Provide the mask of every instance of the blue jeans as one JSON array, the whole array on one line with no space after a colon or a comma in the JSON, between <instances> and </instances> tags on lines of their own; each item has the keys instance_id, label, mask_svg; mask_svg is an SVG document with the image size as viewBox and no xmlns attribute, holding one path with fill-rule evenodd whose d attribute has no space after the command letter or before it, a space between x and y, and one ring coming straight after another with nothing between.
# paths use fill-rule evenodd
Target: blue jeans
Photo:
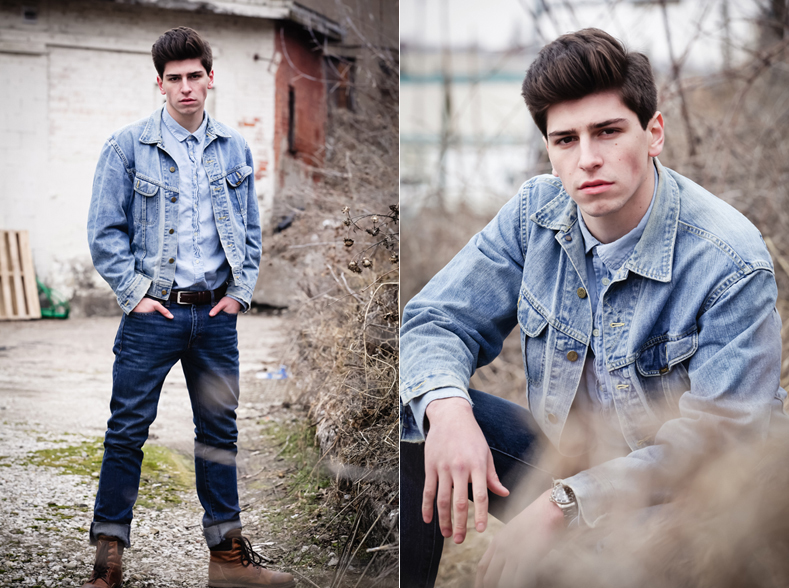
<instances>
[{"instance_id":1,"label":"blue jeans","mask_svg":"<svg viewBox=\"0 0 789 588\"><path fill-rule=\"evenodd\" d=\"M205 512L203 519L204 534L209 547L219 544L229 530L241 527L235 459L237 452L236 410L239 396L239 367L236 322L237 316L222 311L212 318L207 315L213 305L184 305L164 303L175 318L169 320L158 312L129 314L122 317L113 348L115 356L110 417L104 443L105 448L90 534L91 543L95 543L99 534L118 537L129 547L133 505L137 498L143 454L142 448L148 436L148 430L156 416L159 397L165 377L176 362L181 361L191 402L195 427L195 468L197 493Z\"/></svg>"},{"instance_id":2,"label":"blue jeans","mask_svg":"<svg viewBox=\"0 0 789 588\"><path fill-rule=\"evenodd\" d=\"M533 492L525 491L523 481L529 477L530 487L537 486L544 490L552 485L551 475L532 467L541 451L548 448L550 444L539 429L529 411L512 402L475 390L469 390L475 417L491 449L497 474L503 485L511 491L508 497L500 497L488 491L489 513L506 523L524 509L535 497ZM425 588L434 586L444 542L435 513L430 524L423 523L421 511L422 495L425 480L424 459L424 444L404 442L400 444L401 539L400 584L402 588ZM473 498L469 485L469 499Z\"/></svg>"}]
</instances>

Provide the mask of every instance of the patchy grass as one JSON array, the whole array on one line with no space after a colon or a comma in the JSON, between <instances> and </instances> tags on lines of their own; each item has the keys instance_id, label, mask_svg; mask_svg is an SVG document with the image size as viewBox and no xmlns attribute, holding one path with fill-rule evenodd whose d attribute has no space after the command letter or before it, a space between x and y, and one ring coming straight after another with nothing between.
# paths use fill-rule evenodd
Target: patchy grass
<instances>
[{"instance_id":1,"label":"patchy grass","mask_svg":"<svg viewBox=\"0 0 789 588\"><path fill-rule=\"evenodd\" d=\"M194 470L191 460L162 446L147 445L143 447L144 456L141 472L140 489L136 505L159 509L169 505L181 503L181 493L194 487ZM59 468L62 474L69 474L96 478L99 474L104 450L102 437L88 439L79 444L35 451L29 454L26 464ZM50 504L54 508L68 508L62 506ZM60 514L59 518L68 518L70 515Z\"/></svg>"}]
</instances>

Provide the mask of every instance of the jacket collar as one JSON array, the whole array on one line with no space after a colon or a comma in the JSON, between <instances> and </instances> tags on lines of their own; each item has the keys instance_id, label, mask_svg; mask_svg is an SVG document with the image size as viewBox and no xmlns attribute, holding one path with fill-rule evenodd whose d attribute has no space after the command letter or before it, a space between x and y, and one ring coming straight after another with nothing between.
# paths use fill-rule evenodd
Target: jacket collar
<instances>
[{"instance_id":1,"label":"jacket collar","mask_svg":"<svg viewBox=\"0 0 789 588\"><path fill-rule=\"evenodd\" d=\"M166 105L163 105L160 109L156 110L148 119L145 127L139 139L141 143L158 145L162 145L162 135L161 128L163 111ZM207 123L206 124L206 145L217 137L230 138L231 136L228 130L220 123L216 121L206 112Z\"/></svg>"},{"instance_id":2,"label":"jacket collar","mask_svg":"<svg viewBox=\"0 0 789 588\"><path fill-rule=\"evenodd\" d=\"M680 203L678 186L667 170L655 157L654 159L658 174L658 188L653 209L643 233L632 254L619 271L628 270L648 278L663 282L670 282L672 274L673 257L679 219ZM568 232L578 220L578 211L576 203L571 199L563 187L558 195L529 218L538 225L551 230Z\"/></svg>"}]
</instances>

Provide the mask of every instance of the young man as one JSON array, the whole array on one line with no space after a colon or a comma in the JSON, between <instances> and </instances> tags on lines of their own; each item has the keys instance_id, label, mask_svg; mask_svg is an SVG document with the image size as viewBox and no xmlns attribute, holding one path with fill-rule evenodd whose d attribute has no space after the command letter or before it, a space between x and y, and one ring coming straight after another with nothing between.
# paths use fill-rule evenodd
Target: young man
<instances>
[{"instance_id":1,"label":"young man","mask_svg":"<svg viewBox=\"0 0 789 588\"><path fill-rule=\"evenodd\" d=\"M197 492L205 512L203 519L204 535L210 550L209 587L294 586L292 575L263 569L248 540L241 535L235 461L237 450L236 410L240 391L236 322L238 311L248 310L258 274L261 246L261 234L251 152L244 139L235 131L215 121L203 109L213 78L211 47L193 29L178 27L163 34L151 48L158 84L167 104L149 117L121 129L105 143L96 169L88 225L88 236L95 267L112 288L124 313L115 341L111 412L89 540L97 546L96 565L85 588L115 588L122 583L121 554L130 544L130 523L139 485L143 446L156 413L159 394L168 371L180 359L186 379L195 422L195 465Z\"/></svg>"},{"instance_id":2,"label":"young man","mask_svg":"<svg viewBox=\"0 0 789 588\"><path fill-rule=\"evenodd\" d=\"M784 392L779 383L781 344L773 265L759 233L740 213L656 160L664 143L664 123L648 58L628 51L602 30L588 29L562 36L543 48L526 75L523 96L543 137L555 174L531 178L502 210L405 308L402 331L401 558L402 586L429 586L434 582L445 536L461 544L466 532L468 497L475 501L475 530L485 531L488 510L507 523L478 564L477 586L526 585L530 570L558 542L569 523L593 526L616 509L644 507L665 502L695 463L730 443L765 439L769 428L784 420ZM518 324L521 331L529 410L468 388L470 375L499 354L504 338ZM538 449L559 457L547 472L534 466ZM544 490L536 499L517 488L527 476Z\"/></svg>"}]
</instances>

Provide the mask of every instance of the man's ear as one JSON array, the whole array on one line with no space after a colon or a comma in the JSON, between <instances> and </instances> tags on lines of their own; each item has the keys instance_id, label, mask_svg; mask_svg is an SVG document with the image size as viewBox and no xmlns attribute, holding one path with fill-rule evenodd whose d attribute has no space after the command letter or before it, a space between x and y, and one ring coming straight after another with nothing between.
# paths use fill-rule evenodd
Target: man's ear
<instances>
[{"instance_id":1,"label":"man's ear","mask_svg":"<svg viewBox=\"0 0 789 588\"><path fill-rule=\"evenodd\" d=\"M646 129L649 136L648 154L652 157L657 157L662 151L664 144L665 135L664 134L664 121L661 113L657 111L648 124Z\"/></svg>"},{"instance_id":2,"label":"man's ear","mask_svg":"<svg viewBox=\"0 0 789 588\"><path fill-rule=\"evenodd\" d=\"M542 137L547 153L548 151L549 159L550 161L550 151L548 148L548 144L547 139L544 135ZM551 172L553 176L558 177L558 173L552 164L552 168Z\"/></svg>"},{"instance_id":3,"label":"man's ear","mask_svg":"<svg viewBox=\"0 0 789 588\"><path fill-rule=\"evenodd\" d=\"M160 77L158 76L157 75L156 81L162 95L165 95L166 93L163 87L162 81Z\"/></svg>"},{"instance_id":4,"label":"man's ear","mask_svg":"<svg viewBox=\"0 0 789 588\"><path fill-rule=\"evenodd\" d=\"M214 70L210 70L212 71L208 74L209 80L209 82L207 87L210 89L213 87L214 79Z\"/></svg>"}]
</instances>

